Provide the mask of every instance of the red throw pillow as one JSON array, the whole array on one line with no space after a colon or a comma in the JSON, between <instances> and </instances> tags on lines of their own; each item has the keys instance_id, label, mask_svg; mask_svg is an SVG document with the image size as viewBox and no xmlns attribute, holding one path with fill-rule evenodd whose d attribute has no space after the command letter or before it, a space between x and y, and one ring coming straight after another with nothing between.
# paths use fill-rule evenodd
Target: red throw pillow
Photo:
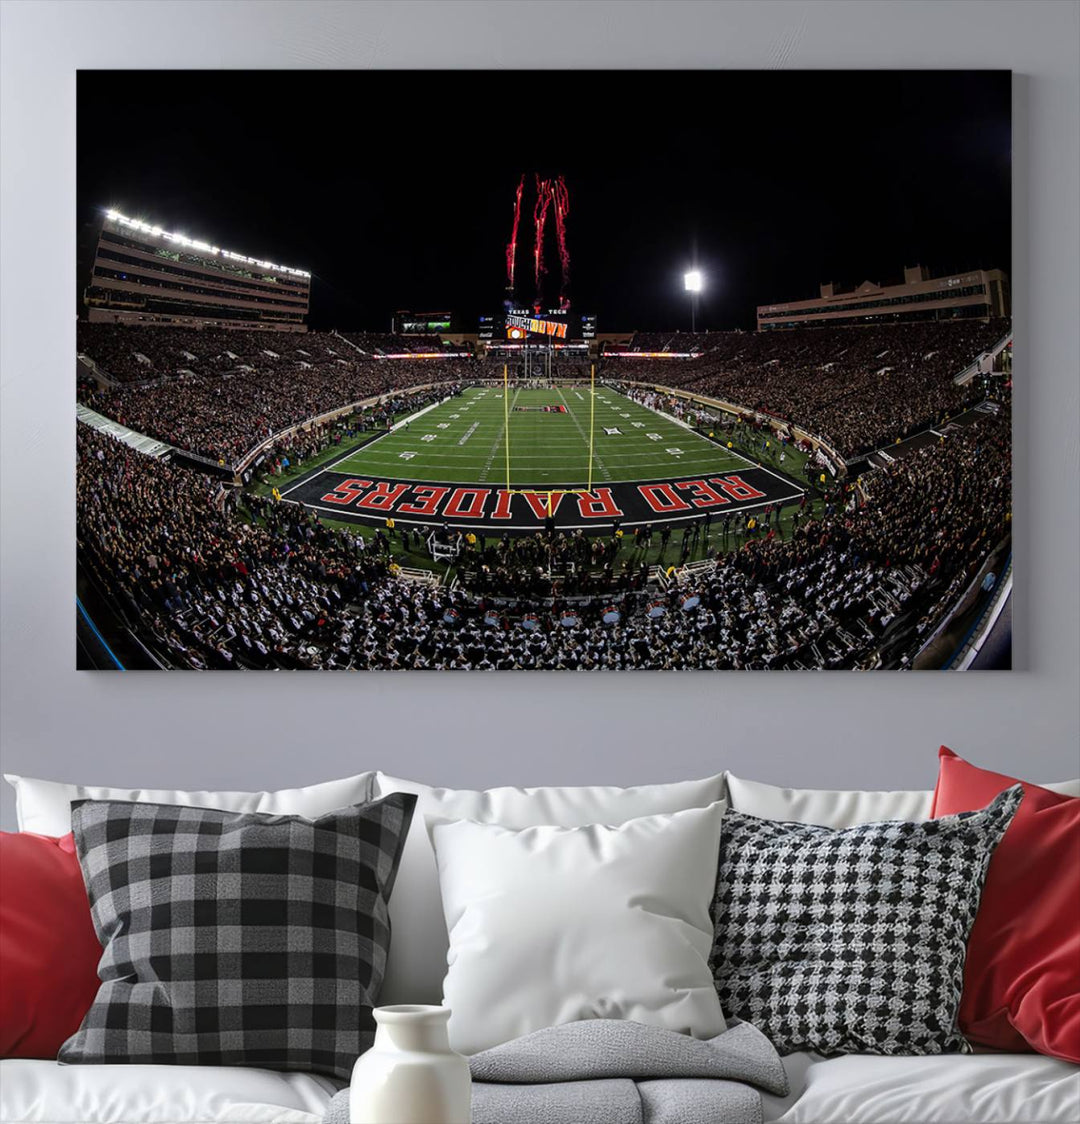
<instances>
[{"instance_id":1,"label":"red throw pillow","mask_svg":"<svg viewBox=\"0 0 1080 1124\"><path fill-rule=\"evenodd\" d=\"M28 833L0 833L0 1057L55 1058L62 1043L78 1029L98 990L97 967L102 951L93 928L86 890L71 833L60 839Z\"/></svg>"},{"instance_id":2,"label":"red throw pillow","mask_svg":"<svg viewBox=\"0 0 1080 1124\"><path fill-rule=\"evenodd\" d=\"M960 1030L974 1043L1012 1052L1032 1050L1080 1064L1080 800L971 765L945 747L940 747L938 780L931 810L932 818L982 808L1002 790L1022 782L1025 798L990 861L977 917L970 936L959 1019Z\"/></svg>"}]
</instances>

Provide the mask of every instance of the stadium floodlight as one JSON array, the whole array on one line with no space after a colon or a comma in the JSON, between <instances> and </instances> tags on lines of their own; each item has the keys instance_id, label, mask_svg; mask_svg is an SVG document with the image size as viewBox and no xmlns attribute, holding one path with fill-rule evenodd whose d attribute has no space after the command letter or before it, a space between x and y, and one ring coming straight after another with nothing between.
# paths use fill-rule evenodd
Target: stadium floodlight
<instances>
[{"instance_id":1,"label":"stadium floodlight","mask_svg":"<svg viewBox=\"0 0 1080 1124\"><path fill-rule=\"evenodd\" d=\"M132 219L111 208L105 211L106 220L121 226L152 235L183 246L189 246L201 252L299 277L311 278L310 272L280 265L222 249L204 241L189 238L185 235L166 231L156 224L152 224L139 219Z\"/></svg>"},{"instance_id":2,"label":"stadium floodlight","mask_svg":"<svg viewBox=\"0 0 1080 1124\"><path fill-rule=\"evenodd\" d=\"M690 294L691 310L691 333L696 332L696 316L698 296L703 288L703 275L700 270L694 269L684 273L684 288Z\"/></svg>"}]
</instances>

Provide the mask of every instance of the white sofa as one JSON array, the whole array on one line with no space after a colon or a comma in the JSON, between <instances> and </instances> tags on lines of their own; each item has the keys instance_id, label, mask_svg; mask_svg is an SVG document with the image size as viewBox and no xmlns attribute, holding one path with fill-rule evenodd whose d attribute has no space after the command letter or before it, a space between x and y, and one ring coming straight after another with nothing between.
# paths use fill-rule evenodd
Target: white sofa
<instances>
[{"instance_id":1,"label":"white sofa","mask_svg":"<svg viewBox=\"0 0 1080 1124\"><path fill-rule=\"evenodd\" d=\"M930 1057L846 1056L828 1059L798 1052L784 1059L791 1085L788 1097L764 1096L764 1119L771 1124L1074 1124L1080 1123L1080 1066L1036 1055L973 1054ZM327 1104L339 1085L331 1079L305 1074L242 1068L133 1065L61 1066L46 1060L0 1060L0 1124L319 1124ZM926 819L930 804L930 792L870 793L783 789L726 775L701 782L703 799L714 798L715 785L736 809L763 816L841 827L878 818ZM617 790L542 790L536 811L526 809L532 792L501 790L480 794L433 790L379 774L375 790L385 792L404 784L435 804L465 806L470 816L496 819L503 813L518 821L531 815L567 819L595 813L596 801ZM423 893L424 872L398 880L398 915L419 929L422 911L434 908ZM394 1001L405 1001L412 972L400 957L433 954L430 928L420 946L406 943L393 972ZM416 977L427 982L442 969L438 964L412 964ZM1080 796L1080 780L1053 785L1058 790ZM20 789L20 817L33 801ZM640 799L664 802L671 795L653 793ZM71 792L52 792L57 800L69 799ZM579 793L587 793L581 808L575 809ZM628 814L638 814L631 797Z\"/></svg>"},{"instance_id":2,"label":"white sofa","mask_svg":"<svg viewBox=\"0 0 1080 1124\"><path fill-rule=\"evenodd\" d=\"M851 1056L829 1059L799 1053L784 1059L792 1090L786 1098L764 1097L765 1120L771 1124L1058 1124L1075 1124L1080 1118L1080 1067L1036 1055L980 1055L910 1058ZM7 1124L318 1124L338 1084L327 1078L254 1069L171 1066L58 1066L49 1060L0 1060L0 1118Z\"/></svg>"}]
</instances>

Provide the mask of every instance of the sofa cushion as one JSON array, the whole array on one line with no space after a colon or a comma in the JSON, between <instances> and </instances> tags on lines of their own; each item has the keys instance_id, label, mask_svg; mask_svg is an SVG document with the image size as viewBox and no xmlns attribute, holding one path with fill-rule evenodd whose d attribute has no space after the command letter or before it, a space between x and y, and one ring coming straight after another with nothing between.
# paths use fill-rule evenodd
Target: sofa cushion
<instances>
[{"instance_id":1,"label":"sofa cushion","mask_svg":"<svg viewBox=\"0 0 1080 1124\"><path fill-rule=\"evenodd\" d=\"M969 944L959 1017L961 1030L972 1041L998 1050L1031 1049L1080 1064L1080 907L1077 866L1080 856L1080 801L1025 782L1023 803L992 859ZM942 746L933 814L946 815L978 807L1017 781L1012 777L977 768Z\"/></svg>"},{"instance_id":2,"label":"sofa cushion","mask_svg":"<svg viewBox=\"0 0 1080 1124\"><path fill-rule=\"evenodd\" d=\"M55 1058L61 1044L77 1030L98 989L97 967L102 951L93 927L83 877L70 833L61 839L25 833L0 833L0 1057Z\"/></svg>"},{"instance_id":3,"label":"sofa cushion","mask_svg":"<svg viewBox=\"0 0 1080 1124\"><path fill-rule=\"evenodd\" d=\"M956 1027L967 943L989 859L1023 799L1018 785L997 797L986 809L918 824L894 820L840 830L765 820L730 811L725 818L715 902L716 936L713 970L724 1013L754 1023L782 1053L808 1049L823 1053L931 1054L969 1049Z\"/></svg>"},{"instance_id":4,"label":"sofa cushion","mask_svg":"<svg viewBox=\"0 0 1080 1124\"><path fill-rule=\"evenodd\" d=\"M103 946L99 991L78 1032L63 1045L58 1060L67 1063L111 1063L244 1065L315 1072L347 1079L357 1058L374 1040L374 1007L389 943L387 904L415 798L399 793L373 803L340 810L314 820L132 802L84 801L73 805L73 827L97 935Z\"/></svg>"},{"instance_id":5,"label":"sofa cushion","mask_svg":"<svg viewBox=\"0 0 1080 1124\"><path fill-rule=\"evenodd\" d=\"M374 773L368 772L341 779L324 782L301 788L259 792L221 791L190 791L159 789L128 789L104 786L87 786L5 774L4 779L15 788L19 830L61 837L71 830L71 801L84 799L128 801L214 808L237 812L303 816L313 818L341 808L366 802L372 798Z\"/></svg>"},{"instance_id":6,"label":"sofa cushion","mask_svg":"<svg viewBox=\"0 0 1080 1124\"><path fill-rule=\"evenodd\" d=\"M374 788L380 796L396 791L416 794L417 805L406 843L390 908L393 936L385 981L380 1000L383 1004L440 1003L449 944L440 895L438 873L424 818L450 820L467 819L517 829L545 825L577 827L595 823L617 825L638 817L706 806L722 798L723 777L719 775L701 780L625 788L599 787L497 788L483 791L436 788L378 772Z\"/></svg>"},{"instance_id":7,"label":"sofa cushion","mask_svg":"<svg viewBox=\"0 0 1080 1124\"><path fill-rule=\"evenodd\" d=\"M5 1124L320 1124L328 1102L343 1083L327 1077L243 1067L209 1067L178 1065L59 1065L54 1061L13 1059L0 1061L0 1120Z\"/></svg>"},{"instance_id":8,"label":"sofa cushion","mask_svg":"<svg viewBox=\"0 0 1080 1124\"><path fill-rule=\"evenodd\" d=\"M815 1054L797 1053L783 1058L791 1089L787 1098L763 1095L764 1124L1073 1124L1080 1119L1080 1069L1067 1063L1035 1055L1008 1055L998 1054L895 1057L848 1055L827 1060Z\"/></svg>"},{"instance_id":9,"label":"sofa cushion","mask_svg":"<svg viewBox=\"0 0 1080 1124\"><path fill-rule=\"evenodd\" d=\"M516 831L492 823L430 821L451 945L444 993L451 1010L449 1031L452 1048L470 1055L555 1025L587 1019L624 1019L708 1040L726 1028L708 964L714 933L708 904L714 887L724 805L718 802L708 807L633 819L617 826L534 827Z\"/></svg>"}]
</instances>

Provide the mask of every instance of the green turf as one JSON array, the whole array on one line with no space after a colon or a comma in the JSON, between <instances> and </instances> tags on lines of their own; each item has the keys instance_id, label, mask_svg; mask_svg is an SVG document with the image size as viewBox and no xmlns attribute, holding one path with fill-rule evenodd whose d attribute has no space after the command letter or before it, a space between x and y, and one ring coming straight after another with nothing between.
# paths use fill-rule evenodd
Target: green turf
<instances>
[{"instance_id":1,"label":"green turf","mask_svg":"<svg viewBox=\"0 0 1080 1124\"><path fill-rule=\"evenodd\" d=\"M324 466L340 473L456 483L478 483L507 486L506 405L501 388L471 388L369 445L336 461L328 459ZM694 476L735 471L752 462L601 385L596 391L591 484ZM517 389L511 384L509 404L509 478L511 487L583 488L589 484L590 388ZM513 410L520 406L566 405L568 413ZM790 457L784 468L794 472L801 463ZM604 429L619 429L619 434L607 434Z\"/></svg>"}]
</instances>

